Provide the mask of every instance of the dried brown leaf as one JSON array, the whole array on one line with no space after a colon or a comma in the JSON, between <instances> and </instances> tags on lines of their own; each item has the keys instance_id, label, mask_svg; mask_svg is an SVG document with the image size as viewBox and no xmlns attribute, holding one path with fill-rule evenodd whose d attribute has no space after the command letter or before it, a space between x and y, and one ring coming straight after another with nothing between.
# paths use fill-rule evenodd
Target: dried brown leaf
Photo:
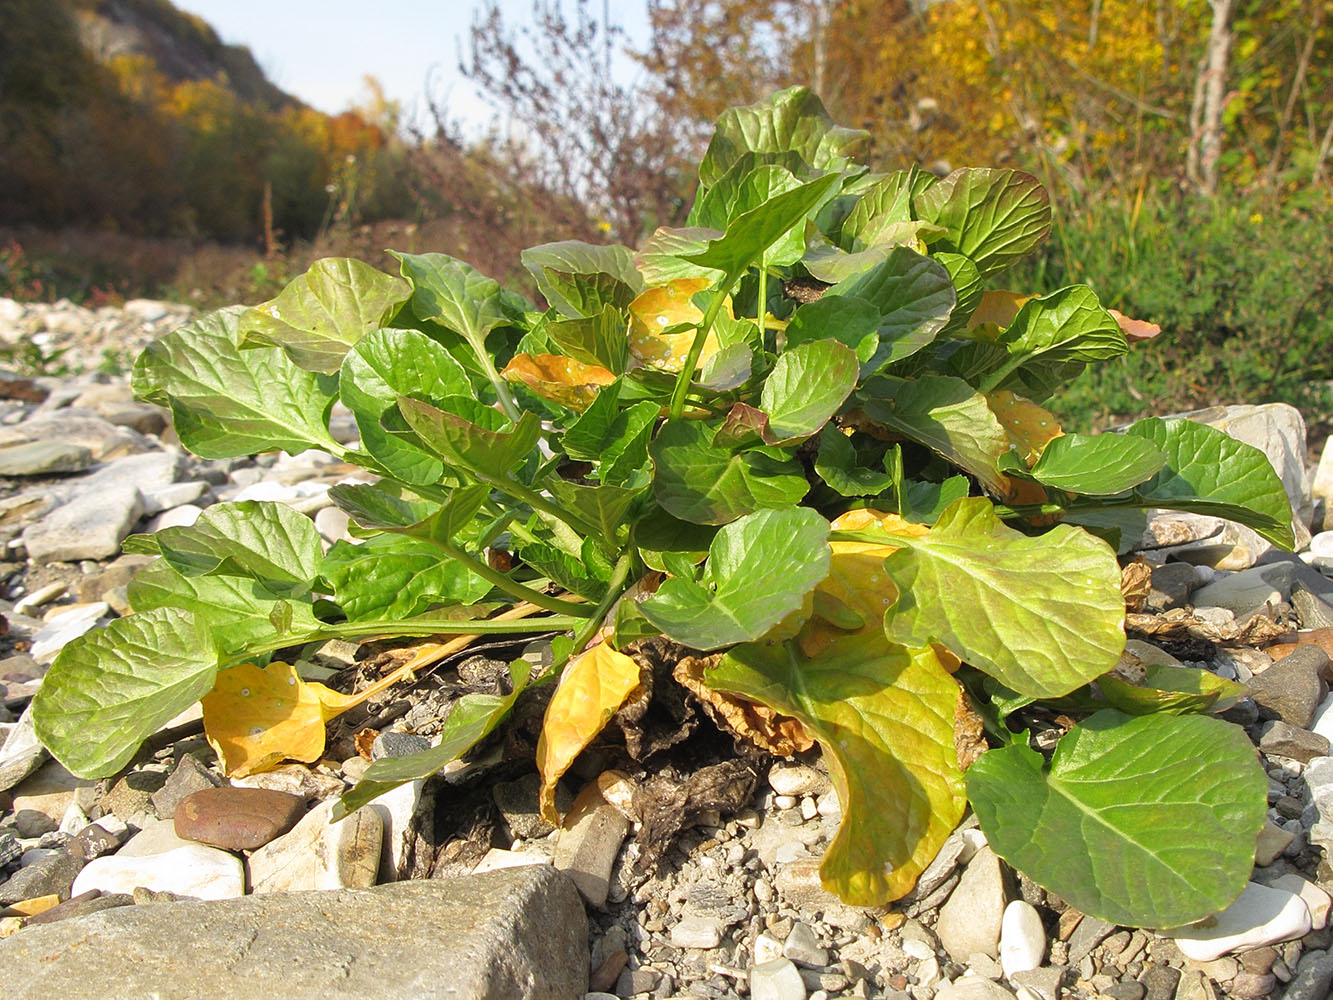
<instances>
[{"instance_id":1,"label":"dried brown leaf","mask_svg":"<svg viewBox=\"0 0 1333 1000\"><path fill-rule=\"evenodd\" d=\"M718 663L721 653L706 657L685 657L680 660L672 672L676 680L699 699L710 716L720 726L777 756L790 756L811 748L815 741L797 719L782 715L754 702L710 689L703 680L706 670Z\"/></svg>"},{"instance_id":2,"label":"dried brown leaf","mask_svg":"<svg viewBox=\"0 0 1333 1000\"><path fill-rule=\"evenodd\" d=\"M1136 560L1122 568L1121 585L1121 592L1128 610L1132 612L1141 612L1151 591L1152 568L1144 561Z\"/></svg>"}]
</instances>

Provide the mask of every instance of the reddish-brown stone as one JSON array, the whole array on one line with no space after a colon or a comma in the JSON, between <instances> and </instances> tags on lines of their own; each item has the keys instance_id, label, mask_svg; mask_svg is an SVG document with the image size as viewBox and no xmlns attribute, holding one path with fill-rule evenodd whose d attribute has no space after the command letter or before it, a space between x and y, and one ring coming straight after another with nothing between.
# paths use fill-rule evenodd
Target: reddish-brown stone
<instances>
[{"instance_id":1,"label":"reddish-brown stone","mask_svg":"<svg viewBox=\"0 0 1333 1000\"><path fill-rule=\"evenodd\" d=\"M305 799L291 794L272 790L223 786L200 790L181 800L174 813L174 828L178 837L229 850L251 850L262 846L291 829L305 811Z\"/></svg>"}]
</instances>

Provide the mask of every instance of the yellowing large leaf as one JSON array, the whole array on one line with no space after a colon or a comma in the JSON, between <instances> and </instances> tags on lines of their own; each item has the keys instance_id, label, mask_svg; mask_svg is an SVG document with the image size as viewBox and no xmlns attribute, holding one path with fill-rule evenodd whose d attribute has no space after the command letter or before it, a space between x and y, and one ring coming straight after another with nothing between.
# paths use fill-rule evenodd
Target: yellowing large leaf
<instances>
[{"instance_id":1,"label":"yellowing large leaf","mask_svg":"<svg viewBox=\"0 0 1333 1000\"><path fill-rule=\"evenodd\" d=\"M676 333L660 332L687 323L699 325L704 313L691 300L693 295L709 287L712 282L707 278L680 278L642 292L630 304L629 348L632 356L645 365L674 372L679 372L694 340L696 328ZM720 348L711 330L706 339L699 360L700 365Z\"/></svg>"},{"instance_id":2,"label":"yellowing large leaf","mask_svg":"<svg viewBox=\"0 0 1333 1000\"><path fill-rule=\"evenodd\" d=\"M1032 401L1007 390L996 390L986 396L987 404L996 416L1023 463L1030 468L1040 457L1047 443L1064 433L1054 415L1043 407ZM1040 484L1021 478L1005 475L1003 479L1004 486L1000 494L1003 499L1012 504L1040 504L1049 499L1046 491Z\"/></svg>"},{"instance_id":3,"label":"yellowing large leaf","mask_svg":"<svg viewBox=\"0 0 1333 1000\"><path fill-rule=\"evenodd\" d=\"M366 701L411 672L418 663L412 661L355 695L341 694L321 684L302 680L294 665L276 661L263 668L248 662L219 672L213 690L201 699L206 737L220 758L226 775L240 777L273 768L287 759L309 763L319 759L325 748L327 722L356 705Z\"/></svg>"},{"instance_id":4,"label":"yellowing large leaf","mask_svg":"<svg viewBox=\"0 0 1333 1000\"><path fill-rule=\"evenodd\" d=\"M537 355L518 354L514 356L501 373L506 380L523 384L535 394L543 398L582 412L590 406L602 386L608 385L615 381L615 375L607 369L596 365L590 365L562 355L543 354Z\"/></svg>"},{"instance_id":5,"label":"yellowing large leaf","mask_svg":"<svg viewBox=\"0 0 1333 1000\"><path fill-rule=\"evenodd\" d=\"M309 762L319 759L325 748L325 724L342 710L338 702L345 698L321 684L302 681L293 665L276 661L263 668L247 662L220 672L213 690L202 698L205 732L228 775L240 777L271 768L288 759Z\"/></svg>"},{"instance_id":6,"label":"yellowing large leaf","mask_svg":"<svg viewBox=\"0 0 1333 1000\"><path fill-rule=\"evenodd\" d=\"M749 643L734 647L705 678L709 687L745 696L796 720L821 743L844 817L820 867L823 885L852 905L877 906L901 897L913 887L963 813L965 800L954 744L954 718L960 692L930 647L912 650L889 640L879 625L884 601L897 595L882 568L893 547L854 542L835 542L830 577L816 589L815 608L828 601L853 616L838 615L846 626L859 617L863 624L848 630L816 616L793 642ZM858 512L834 526L847 531L867 526L870 518L911 535L926 530L894 517Z\"/></svg>"},{"instance_id":7,"label":"yellowing large leaf","mask_svg":"<svg viewBox=\"0 0 1333 1000\"><path fill-rule=\"evenodd\" d=\"M554 803L557 782L579 754L596 736L640 683L639 665L631 658L603 643L586 651L568 664L547 707L536 752L536 762L542 781L539 797L541 814L548 822L559 824L559 816Z\"/></svg>"}]
</instances>

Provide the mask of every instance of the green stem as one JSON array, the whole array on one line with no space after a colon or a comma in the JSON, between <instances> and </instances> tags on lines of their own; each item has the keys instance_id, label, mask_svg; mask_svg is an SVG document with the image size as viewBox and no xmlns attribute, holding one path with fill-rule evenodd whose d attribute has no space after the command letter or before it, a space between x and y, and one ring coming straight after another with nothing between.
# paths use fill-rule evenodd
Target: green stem
<instances>
[{"instance_id":1,"label":"green stem","mask_svg":"<svg viewBox=\"0 0 1333 1000\"><path fill-rule=\"evenodd\" d=\"M993 391L1014 371L1030 358L1028 353L1020 353L1010 356L1005 364L985 378L978 387L978 392L984 395Z\"/></svg>"},{"instance_id":2,"label":"green stem","mask_svg":"<svg viewBox=\"0 0 1333 1000\"><path fill-rule=\"evenodd\" d=\"M509 495L526 503L534 510L544 513L560 521L585 536L591 535L599 538L603 535L597 528L581 518L561 508L532 489L507 478L495 477L479 472L476 474L478 479Z\"/></svg>"},{"instance_id":3,"label":"green stem","mask_svg":"<svg viewBox=\"0 0 1333 1000\"><path fill-rule=\"evenodd\" d=\"M695 336L678 378L671 397L668 420L676 420L682 416L687 392L706 339L711 328L726 301L730 283L718 288Z\"/></svg>"},{"instance_id":4,"label":"green stem","mask_svg":"<svg viewBox=\"0 0 1333 1000\"><path fill-rule=\"evenodd\" d=\"M485 349L483 341L474 342L469 338L470 343L488 379L494 388L502 408L511 421L517 423L522 415L507 385L496 368L489 354Z\"/></svg>"},{"instance_id":5,"label":"green stem","mask_svg":"<svg viewBox=\"0 0 1333 1000\"><path fill-rule=\"evenodd\" d=\"M398 637L425 637L441 634L525 634L540 631L569 631L586 625L584 619L558 616L544 618L506 621L491 621L484 619L453 621L437 620L433 621L409 620L362 621L331 624L301 634L286 634L246 648L244 652L228 659L222 664L224 668L289 647L333 639L352 640L369 636Z\"/></svg>"},{"instance_id":6,"label":"green stem","mask_svg":"<svg viewBox=\"0 0 1333 1000\"><path fill-rule=\"evenodd\" d=\"M593 613L584 605L579 605L542 593L517 582L471 555L450 541L433 538L429 541L473 573L519 600L523 600L549 611L572 615L581 619Z\"/></svg>"},{"instance_id":7,"label":"green stem","mask_svg":"<svg viewBox=\"0 0 1333 1000\"><path fill-rule=\"evenodd\" d=\"M558 677L570 660L582 652L597 633L607 613L616 600L620 598L626 589L626 583L632 563L630 550L626 550L619 558L613 570L605 595L594 610L592 616L577 626L570 651L563 657L553 662L536 682Z\"/></svg>"},{"instance_id":8,"label":"green stem","mask_svg":"<svg viewBox=\"0 0 1333 1000\"><path fill-rule=\"evenodd\" d=\"M759 328L761 345L765 343L765 336L767 325L766 290L767 272L761 261L758 277L756 320Z\"/></svg>"}]
</instances>

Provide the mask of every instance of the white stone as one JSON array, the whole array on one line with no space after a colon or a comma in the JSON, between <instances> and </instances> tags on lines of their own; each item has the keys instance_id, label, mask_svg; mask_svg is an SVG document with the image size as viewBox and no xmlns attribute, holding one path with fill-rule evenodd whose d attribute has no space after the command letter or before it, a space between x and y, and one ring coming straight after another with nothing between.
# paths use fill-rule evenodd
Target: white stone
<instances>
[{"instance_id":1,"label":"white stone","mask_svg":"<svg viewBox=\"0 0 1333 1000\"><path fill-rule=\"evenodd\" d=\"M93 889L106 893L132 893L136 887L201 899L225 899L244 895L244 868L239 858L225 851L199 844L191 844L160 854L126 857L119 853L89 861L76 878L71 892L74 896Z\"/></svg>"},{"instance_id":2,"label":"white stone","mask_svg":"<svg viewBox=\"0 0 1333 1000\"><path fill-rule=\"evenodd\" d=\"M314 520L316 529L325 540L331 543L350 538L348 530L350 522L350 516L346 512L337 507L330 506L323 508L316 513Z\"/></svg>"},{"instance_id":3,"label":"white stone","mask_svg":"<svg viewBox=\"0 0 1333 1000\"><path fill-rule=\"evenodd\" d=\"M721 922L715 918L696 916L685 916L672 927L670 934L671 945L676 948L709 949L715 948L722 942L723 928Z\"/></svg>"},{"instance_id":4,"label":"white stone","mask_svg":"<svg viewBox=\"0 0 1333 1000\"><path fill-rule=\"evenodd\" d=\"M915 970L915 977L920 985L926 987L934 986L942 977L941 971L938 959L934 954L920 962Z\"/></svg>"},{"instance_id":5,"label":"white stone","mask_svg":"<svg viewBox=\"0 0 1333 1000\"><path fill-rule=\"evenodd\" d=\"M836 791L831 790L818 797L817 804L818 814L822 817L832 819L841 817L842 810Z\"/></svg>"},{"instance_id":6,"label":"white stone","mask_svg":"<svg viewBox=\"0 0 1333 1000\"><path fill-rule=\"evenodd\" d=\"M1238 621L1245 621L1252 614L1262 612L1267 604L1277 605L1290 598L1293 576L1291 564L1279 563L1256 567L1225 575L1195 591L1191 597L1192 603L1197 606L1221 607L1230 611Z\"/></svg>"},{"instance_id":7,"label":"white stone","mask_svg":"<svg viewBox=\"0 0 1333 1000\"><path fill-rule=\"evenodd\" d=\"M1302 937L1312 929L1311 913L1301 897L1284 889L1273 888L1250 882L1237 900L1219 914L1173 932L1171 936L1183 954L1194 961L1207 962L1229 953L1243 951Z\"/></svg>"},{"instance_id":8,"label":"white stone","mask_svg":"<svg viewBox=\"0 0 1333 1000\"><path fill-rule=\"evenodd\" d=\"M24 529L22 539L30 559L37 564L60 561L73 562L85 559L107 559L119 554L121 541L129 534L142 511L140 492L130 484L99 490L88 490Z\"/></svg>"},{"instance_id":9,"label":"white stone","mask_svg":"<svg viewBox=\"0 0 1333 1000\"><path fill-rule=\"evenodd\" d=\"M806 986L797 968L789 959L777 959L772 961L752 966L748 976L751 1000L806 1000L808 995Z\"/></svg>"},{"instance_id":10,"label":"white stone","mask_svg":"<svg viewBox=\"0 0 1333 1000\"><path fill-rule=\"evenodd\" d=\"M935 1000L1013 1000L1014 994L996 982L976 975L966 975L942 987L935 993ZM1023 986L1018 994L1021 998L1025 992L1031 997L1036 997L1036 993Z\"/></svg>"},{"instance_id":11,"label":"white stone","mask_svg":"<svg viewBox=\"0 0 1333 1000\"><path fill-rule=\"evenodd\" d=\"M1311 538L1309 549L1312 564L1321 569L1333 568L1333 531L1322 531Z\"/></svg>"},{"instance_id":12,"label":"white stone","mask_svg":"<svg viewBox=\"0 0 1333 1000\"><path fill-rule=\"evenodd\" d=\"M1311 914L1312 930L1320 930L1327 926L1330 909L1333 904L1333 898L1321 887L1294 873L1287 873L1270 883L1272 887L1295 893L1304 901Z\"/></svg>"},{"instance_id":13,"label":"white stone","mask_svg":"<svg viewBox=\"0 0 1333 1000\"><path fill-rule=\"evenodd\" d=\"M988 845L988 841L984 832L976 826L959 831L963 846L957 857L957 864L967 864L977 852Z\"/></svg>"},{"instance_id":14,"label":"white stone","mask_svg":"<svg viewBox=\"0 0 1333 1000\"><path fill-rule=\"evenodd\" d=\"M368 887L375 885L379 868L383 827L379 814L365 806L336 822L332 822L332 812L337 800L329 799L313 807L291 831L257 850L249 857L248 868L253 893Z\"/></svg>"},{"instance_id":15,"label":"white stone","mask_svg":"<svg viewBox=\"0 0 1333 1000\"><path fill-rule=\"evenodd\" d=\"M771 767L768 776L768 783L775 793L781 795L796 796L808 794L821 794L830 788L830 779L815 768L804 764L777 763Z\"/></svg>"},{"instance_id":16,"label":"white stone","mask_svg":"<svg viewBox=\"0 0 1333 1000\"><path fill-rule=\"evenodd\" d=\"M1302 775L1303 779L1310 793L1311 800L1323 820L1333 822L1333 756L1311 758L1307 763Z\"/></svg>"},{"instance_id":17,"label":"white stone","mask_svg":"<svg viewBox=\"0 0 1333 1000\"><path fill-rule=\"evenodd\" d=\"M620 811L602 798L594 783L581 792L563 821L556 843L553 865L572 879L585 899L593 906L600 907L605 904L610 888L611 873L629 828L629 822Z\"/></svg>"},{"instance_id":18,"label":"white stone","mask_svg":"<svg viewBox=\"0 0 1333 1000\"><path fill-rule=\"evenodd\" d=\"M174 527L187 527L193 525L203 513L203 509L194 504L187 503L161 512L152 517L145 523L144 530L149 533L155 533L165 528Z\"/></svg>"},{"instance_id":19,"label":"white stone","mask_svg":"<svg viewBox=\"0 0 1333 1000\"><path fill-rule=\"evenodd\" d=\"M550 858L534 851L527 851L507 850L499 848L491 848L481 859L473 870L473 874L479 874L498 869L519 867L542 864L551 864Z\"/></svg>"},{"instance_id":20,"label":"white stone","mask_svg":"<svg viewBox=\"0 0 1333 1000\"><path fill-rule=\"evenodd\" d=\"M151 820L145 822L141 830L122 845L115 855L119 858L146 857L162 854L183 847L195 845L196 842L186 840L176 835L173 820ZM105 816L98 824L106 823Z\"/></svg>"},{"instance_id":21,"label":"white stone","mask_svg":"<svg viewBox=\"0 0 1333 1000\"><path fill-rule=\"evenodd\" d=\"M990 847L984 847L969 861L958 884L942 907L935 930L943 947L954 960L964 964L973 953L980 952L993 958L997 956L1003 916L1007 900L1001 863Z\"/></svg>"},{"instance_id":22,"label":"white stone","mask_svg":"<svg viewBox=\"0 0 1333 1000\"><path fill-rule=\"evenodd\" d=\"M26 613L31 609L38 608L63 595L69 586L65 583L57 581L24 596L13 605L13 613L21 615Z\"/></svg>"},{"instance_id":23,"label":"white stone","mask_svg":"<svg viewBox=\"0 0 1333 1000\"><path fill-rule=\"evenodd\" d=\"M74 607L52 616L39 631L33 635L29 652L39 663L50 663L67 643L93 629L101 618L111 610L108 603L100 601Z\"/></svg>"},{"instance_id":24,"label":"white stone","mask_svg":"<svg viewBox=\"0 0 1333 1000\"><path fill-rule=\"evenodd\" d=\"M909 956L919 961L934 957L935 953L933 948L926 941L913 937L904 939L902 943L902 950Z\"/></svg>"},{"instance_id":25,"label":"white stone","mask_svg":"<svg viewBox=\"0 0 1333 1000\"><path fill-rule=\"evenodd\" d=\"M1023 900L1014 900L1007 905L1003 914L999 947L1000 964L1005 976L1010 977L1016 973L1036 969L1041 965L1047 943L1045 930L1039 913L1032 905Z\"/></svg>"},{"instance_id":26,"label":"white stone","mask_svg":"<svg viewBox=\"0 0 1333 1000\"><path fill-rule=\"evenodd\" d=\"M31 702L14 725L0 726L0 791L11 788L26 778L41 766L46 756L46 751L37 739L32 719Z\"/></svg>"},{"instance_id":27,"label":"white stone","mask_svg":"<svg viewBox=\"0 0 1333 1000\"><path fill-rule=\"evenodd\" d=\"M820 943L816 934L808 924L799 921L794 924L783 945L783 956L801 965L817 968L821 968L829 964L829 953Z\"/></svg>"},{"instance_id":28,"label":"white stone","mask_svg":"<svg viewBox=\"0 0 1333 1000\"><path fill-rule=\"evenodd\" d=\"M755 965L762 964L783 958L783 944L766 931L762 931L756 938L753 947L753 957Z\"/></svg>"},{"instance_id":29,"label":"white stone","mask_svg":"<svg viewBox=\"0 0 1333 1000\"><path fill-rule=\"evenodd\" d=\"M367 806L378 814L382 822L383 834L378 879L380 885L396 881L398 868L408 854L414 835L411 823L419 805L425 779L417 779L386 792L370 802Z\"/></svg>"},{"instance_id":30,"label":"white stone","mask_svg":"<svg viewBox=\"0 0 1333 1000\"><path fill-rule=\"evenodd\" d=\"M191 505L208 491L210 485L204 481L187 481L141 490L145 515L155 515L185 505Z\"/></svg>"}]
</instances>

